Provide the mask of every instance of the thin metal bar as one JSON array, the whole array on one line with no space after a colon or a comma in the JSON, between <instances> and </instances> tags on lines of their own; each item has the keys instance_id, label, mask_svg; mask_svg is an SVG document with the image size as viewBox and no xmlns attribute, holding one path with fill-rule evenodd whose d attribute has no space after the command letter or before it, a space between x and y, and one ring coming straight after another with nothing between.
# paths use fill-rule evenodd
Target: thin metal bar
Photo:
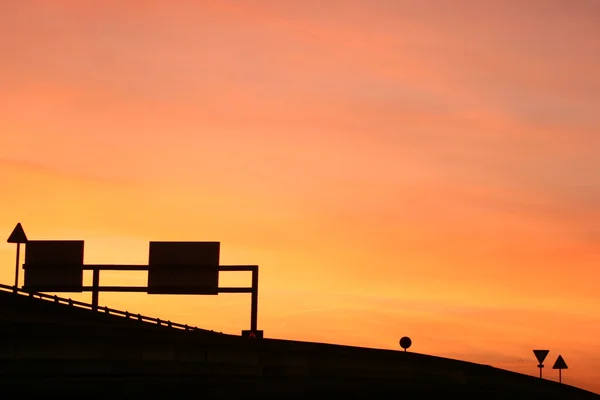
<instances>
[{"instance_id":1,"label":"thin metal bar","mask_svg":"<svg viewBox=\"0 0 600 400\"><path fill-rule=\"evenodd\" d=\"M149 287L145 287L111 286L99 286L98 289L99 292L147 292ZM222 288L218 288L218 293L252 293L253 289L246 287L226 287ZM84 292L90 291L93 292L94 290L94 286L84 286L80 289Z\"/></svg>"},{"instance_id":2,"label":"thin metal bar","mask_svg":"<svg viewBox=\"0 0 600 400\"><path fill-rule=\"evenodd\" d=\"M251 330L253 331L257 330L258 305L258 267L255 267L252 271L252 275L251 308Z\"/></svg>"},{"instance_id":3,"label":"thin metal bar","mask_svg":"<svg viewBox=\"0 0 600 400\"><path fill-rule=\"evenodd\" d=\"M562 369L559 369L559 383L562 383Z\"/></svg>"},{"instance_id":4,"label":"thin metal bar","mask_svg":"<svg viewBox=\"0 0 600 400\"><path fill-rule=\"evenodd\" d=\"M222 288L218 288L218 293L250 293L254 292L252 288L244 287L224 287Z\"/></svg>"},{"instance_id":5,"label":"thin metal bar","mask_svg":"<svg viewBox=\"0 0 600 400\"><path fill-rule=\"evenodd\" d=\"M257 269L259 267L256 265L220 265L219 267L219 271L224 272L233 271L237 272L238 271L242 272L243 271L253 271Z\"/></svg>"},{"instance_id":6,"label":"thin metal bar","mask_svg":"<svg viewBox=\"0 0 600 400\"><path fill-rule=\"evenodd\" d=\"M100 277L99 276L100 272L98 269L94 269L93 272L92 293L92 310L96 311L98 310L99 300L99 289L100 291L99 282Z\"/></svg>"},{"instance_id":7,"label":"thin metal bar","mask_svg":"<svg viewBox=\"0 0 600 400\"><path fill-rule=\"evenodd\" d=\"M148 288L146 287L131 287L109 286L99 286L98 288L98 292L147 292ZM83 286L81 291L94 291L94 286Z\"/></svg>"},{"instance_id":8,"label":"thin metal bar","mask_svg":"<svg viewBox=\"0 0 600 400\"><path fill-rule=\"evenodd\" d=\"M121 265L99 264L82 264L82 270L102 270L125 271L148 271L149 268L148 265ZM23 266L24 269L38 267L39 264L24 263ZM51 264L43 264L43 268L50 269L54 266ZM61 264L56 266L62 266Z\"/></svg>"},{"instance_id":9,"label":"thin metal bar","mask_svg":"<svg viewBox=\"0 0 600 400\"><path fill-rule=\"evenodd\" d=\"M129 265L113 264L84 264L82 267L83 270L101 270L124 271L148 271L150 267L149 265L133 264ZM222 272L235 271L253 271L258 267L255 265L218 265L218 270ZM33 264L25 264L22 266L26 269ZM51 268L52 265L44 264L44 268Z\"/></svg>"},{"instance_id":10,"label":"thin metal bar","mask_svg":"<svg viewBox=\"0 0 600 400\"><path fill-rule=\"evenodd\" d=\"M20 250L21 244L19 243L17 243L16 258L15 275L15 279L14 292L17 293L18 289L19 266L20 258Z\"/></svg>"},{"instance_id":11,"label":"thin metal bar","mask_svg":"<svg viewBox=\"0 0 600 400\"><path fill-rule=\"evenodd\" d=\"M148 271L149 267L148 265L120 265L114 264L116 265L110 264L83 264L83 270L97 270L128 271Z\"/></svg>"},{"instance_id":12,"label":"thin metal bar","mask_svg":"<svg viewBox=\"0 0 600 400\"><path fill-rule=\"evenodd\" d=\"M125 271L145 271L149 270L150 266L148 265L141 265L137 264L133 265L103 264L87 264L83 266L83 270L96 270L94 269L102 270ZM220 265L218 267L219 271L225 272L230 271L253 271L258 267L255 265Z\"/></svg>"}]
</instances>

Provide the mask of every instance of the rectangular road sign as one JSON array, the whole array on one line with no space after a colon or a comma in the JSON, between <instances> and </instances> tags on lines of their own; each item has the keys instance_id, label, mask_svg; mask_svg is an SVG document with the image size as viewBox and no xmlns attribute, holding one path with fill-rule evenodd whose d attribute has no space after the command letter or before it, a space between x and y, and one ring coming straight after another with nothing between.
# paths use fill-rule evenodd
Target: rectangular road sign
<instances>
[{"instance_id":1,"label":"rectangular road sign","mask_svg":"<svg viewBox=\"0 0 600 400\"><path fill-rule=\"evenodd\" d=\"M24 282L24 289L36 291L57 292L82 292L83 282L84 242L72 240L56 241L36 240L27 242L25 256L25 262L23 266L25 271Z\"/></svg>"},{"instance_id":2,"label":"rectangular road sign","mask_svg":"<svg viewBox=\"0 0 600 400\"><path fill-rule=\"evenodd\" d=\"M148 294L195 294L218 295L219 260L220 256L220 242L150 242L149 257L148 288Z\"/></svg>"}]
</instances>

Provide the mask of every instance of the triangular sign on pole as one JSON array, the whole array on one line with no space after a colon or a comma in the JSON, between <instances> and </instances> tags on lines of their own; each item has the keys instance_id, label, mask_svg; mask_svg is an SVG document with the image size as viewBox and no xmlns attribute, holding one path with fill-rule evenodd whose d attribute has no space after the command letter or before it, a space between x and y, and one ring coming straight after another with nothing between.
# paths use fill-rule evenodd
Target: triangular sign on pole
<instances>
[{"instance_id":1,"label":"triangular sign on pole","mask_svg":"<svg viewBox=\"0 0 600 400\"><path fill-rule=\"evenodd\" d=\"M549 350L533 350L534 353L540 365L543 364L543 363L549 352Z\"/></svg>"},{"instance_id":2,"label":"triangular sign on pole","mask_svg":"<svg viewBox=\"0 0 600 400\"><path fill-rule=\"evenodd\" d=\"M23 243L27 243L28 240L26 235L22 227L21 223L18 223L12 232L7 241L7 243L16 243L18 244Z\"/></svg>"},{"instance_id":3,"label":"triangular sign on pole","mask_svg":"<svg viewBox=\"0 0 600 400\"><path fill-rule=\"evenodd\" d=\"M560 354L553 366L553 369L557 369L561 370L564 369L568 369L568 366Z\"/></svg>"}]
</instances>

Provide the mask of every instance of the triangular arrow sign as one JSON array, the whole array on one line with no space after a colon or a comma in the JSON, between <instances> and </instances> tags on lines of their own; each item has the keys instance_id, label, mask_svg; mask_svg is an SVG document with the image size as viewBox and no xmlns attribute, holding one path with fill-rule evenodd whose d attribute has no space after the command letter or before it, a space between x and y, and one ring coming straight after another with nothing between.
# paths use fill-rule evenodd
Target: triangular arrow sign
<instances>
[{"instance_id":1,"label":"triangular arrow sign","mask_svg":"<svg viewBox=\"0 0 600 400\"><path fill-rule=\"evenodd\" d=\"M568 366L560 354L553 366L553 369L557 369L561 370L564 369L568 369Z\"/></svg>"},{"instance_id":2,"label":"triangular arrow sign","mask_svg":"<svg viewBox=\"0 0 600 400\"><path fill-rule=\"evenodd\" d=\"M21 223L18 223L12 232L7 241L7 243L27 243L28 240L26 235L22 227Z\"/></svg>"},{"instance_id":3,"label":"triangular arrow sign","mask_svg":"<svg viewBox=\"0 0 600 400\"><path fill-rule=\"evenodd\" d=\"M539 363L539 364L543 364L543 363L549 352L549 350L533 350L534 353Z\"/></svg>"},{"instance_id":4,"label":"triangular arrow sign","mask_svg":"<svg viewBox=\"0 0 600 400\"><path fill-rule=\"evenodd\" d=\"M255 338L255 333L254 332L250 332L249 337L250 338Z\"/></svg>"}]
</instances>

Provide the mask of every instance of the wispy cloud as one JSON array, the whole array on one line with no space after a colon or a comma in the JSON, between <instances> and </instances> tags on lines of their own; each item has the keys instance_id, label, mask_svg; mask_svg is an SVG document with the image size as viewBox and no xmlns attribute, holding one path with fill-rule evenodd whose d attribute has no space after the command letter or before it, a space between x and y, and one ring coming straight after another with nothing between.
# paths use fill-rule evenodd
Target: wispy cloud
<instances>
[{"instance_id":1,"label":"wispy cloud","mask_svg":"<svg viewBox=\"0 0 600 400\"><path fill-rule=\"evenodd\" d=\"M574 361L573 374L589 383L598 351L596 310L600 191L598 176L600 86L598 4L592 1L457 1L257 1L100 2L26 0L0 3L0 52L8 55L0 65L0 227L8 231L20 220L34 237L80 236L90 242L90 257L130 260L144 258L146 240L222 240L224 261L261 264L261 322L273 335L394 348L401 333L410 331L418 351L456 355L522 370L519 359L531 356L529 347L544 340ZM235 297L187 303L177 298L146 298L107 296L106 301L172 318L197 318L198 323L233 331L246 322L247 303ZM10 266L14 261L9 247L1 247L0 260Z\"/></svg>"}]
</instances>

